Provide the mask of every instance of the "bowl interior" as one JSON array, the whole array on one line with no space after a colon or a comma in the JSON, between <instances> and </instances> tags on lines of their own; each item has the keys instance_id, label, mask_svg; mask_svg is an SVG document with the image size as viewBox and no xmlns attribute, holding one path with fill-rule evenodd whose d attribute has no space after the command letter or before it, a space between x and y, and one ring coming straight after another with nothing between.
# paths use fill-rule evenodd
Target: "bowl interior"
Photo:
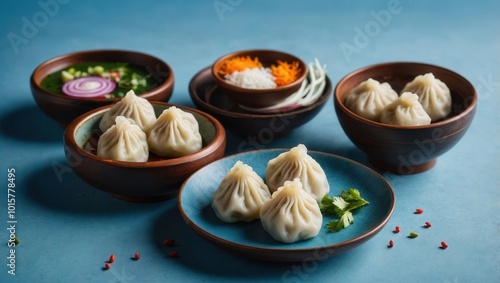
<instances>
[{"instance_id":1,"label":"bowl interior","mask_svg":"<svg viewBox=\"0 0 500 283\"><path fill-rule=\"evenodd\" d=\"M292 88L300 85L307 75L307 65L302 60L295 56L284 52L272 50L242 50L244 51L239 51L228 54L216 60L212 67L212 73L215 78L217 83L229 88L234 91L250 92L258 94L271 91L277 91L284 89ZM294 82L284 86L280 86L273 89L246 89L226 83L224 76L220 74L220 70L226 60L237 57L242 57L249 56L253 58L257 57L264 67L269 67L274 64L279 60L291 63L292 62L298 62L301 70L299 78Z\"/></svg>"},{"instance_id":2,"label":"bowl interior","mask_svg":"<svg viewBox=\"0 0 500 283\"><path fill-rule=\"evenodd\" d=\"M105 112L109 110L109 106L101 111L100 111L95 114L90 116L84 121L80 125L76 130L74 134L74 138L76 143L80 148L93 155L97 158L103 160L107 160L96 155L96 147L98 138L102 133L99 127L100 121ZM216 126L205 116L197 112L178 106L175 106L185 111L191 113L195 118L198 121L200 134L202 138L203 147L209 144L216 138L217 132ZM157 117L166 109L168 109L172 105L162 104L152 104ZM173 161L181 158L162 158L150 153L150 158L147 163L159 161ZM113 161L115 163L124 163L141 164L139 163L131 162Z\"/></svg>"},{"instance_id":3,"label":"bowl interior","mask_svg":"<svg viewBox=\"0 0 500 283\"><path fill-rule=\"evenodd\" d=\"M38 66L32 74L32 83L42 91L48 94L61 96L68 99L89 100L102 100L102 98L75 98L50 92L41 87L42 82L48 75L68 67L76 64L96 62L123 62L139 66L149 73L154 80L153 88L150 90L141 94L141 96L147 97L152 94L155 94L155 89L162 86L173 83L173 73L169 65L157 58L147 54L132 51L120 50L92 50L90 51L85 51L72 53L56 57L45 62Z\"/></svg>"}]
</instances>

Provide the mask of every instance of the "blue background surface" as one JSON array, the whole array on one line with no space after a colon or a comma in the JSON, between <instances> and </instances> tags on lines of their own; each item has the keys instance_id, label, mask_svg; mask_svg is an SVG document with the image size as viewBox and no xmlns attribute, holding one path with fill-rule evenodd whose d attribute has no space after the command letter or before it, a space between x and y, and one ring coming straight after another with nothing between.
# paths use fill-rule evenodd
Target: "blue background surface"
<instances>
[{"instance_id":1,"label":"blue background surface","mask_svg":"<svg viewBox=\"0 0 500 283\"><path fill-rule=\"evenodd\" d=\"M0 282L235 282L267 281L280 282L448 282L500 282L500 127L498 122L500 103L500 1L410 1L255 1L245 0L171 1L21 1L7 0L0 3L0 58L2 63L0 113L0 147L2 190L0 201L0 242L8 242L7 168L16 168L16 233L22 243L16 247L16 276L8 275L8 246L0 244ZM29 89L29 77L36 66L49 58L76 51L103 48L131 49L151 54L168 62L176 74L176 84L171 103L193 106L188 94L188 82L194 74L225 53L247 48L269 48L283 50L310 61L316 58L326 65L333 83L355 69L376 63L401 60L424 62L449 68L469 79L479 93L477 115L467 134L454 148L439 158L437 165L431 171L411 176L398 176L382 172L395 190L397 201L395 212L385 229L364 245L336 257L307 264L271 263L250 260L233 255L210 245L187 227L180 216L175 200L154 204L133 204L116 200L84 183L74 173L68 172L58 177L53 168L66 165L62 141L63 131L37 108ZM254 148L291 147L303 142L309 149L342 155L368 165L367 157L349 141L340 127L331 100L316 118L283 139L260 139ZM236 153L239 145L248 140L228 134L227 154ZM100 269L112 252L118 258L109 271ZM161 244L165 238L176 238L176 246L168 249ZM181 256L175 259L169 258L166 253L175 248ZM415 239L405 238L411 229L422 235ZM142 259L136 262L129 259L136 252L141 253ZM421 226L428 220L434 225L425 232ZM438 249L441 240L450 244L447 250ZM391 16L376 22L382 10ZM413 212L419 206L426 211L417 217ZM391 233L396 224L403 228L400 234ZM12 43L12 36L24 37L22 42ZM389 239L395 240L394 249L386 248ZM26 28L28 22L37 25L34 30ZM43 3L58 3L47 10ZM351 53L345 52L348 45L352 47Z\"/></svg>"}]
</instances>

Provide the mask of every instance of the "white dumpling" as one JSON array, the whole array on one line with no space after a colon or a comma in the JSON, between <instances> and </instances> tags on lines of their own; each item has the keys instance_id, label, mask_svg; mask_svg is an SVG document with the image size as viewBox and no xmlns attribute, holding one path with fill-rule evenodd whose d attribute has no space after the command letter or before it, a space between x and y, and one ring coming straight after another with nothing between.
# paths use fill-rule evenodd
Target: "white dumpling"
<instances>
[{"instance_id":1,"label":"white dumpling","mask_svg":"<svg viewBox=\"0 0 500 283\"><path fill-rule=\"evenodd\" d=\"M401 92L411 92L417 94L419 97L419 101L428 115L431 117L431 121L434 122L443 119L451 112L452 102L450 90L445 83L438 79L431 73L426 73L428 74L416 76L413 81L407 84Z\"/></svg>"},{"instance_id":2,"label":"white dumpling","mask_svg":"<svg viewBox=\"0 0 500 283\"><path fill-rule=\"evenodd\" d=\"M409 92L405 92L396 100L385 108L381 115L381 123L405 126L412 126L427 125L431 123L431 119L422 106L418 100L418 96L416 94Z\"/></svg>"},{"instance_id":3,"label":"white dumpling","mask_svg":"<svg viewBox=\"0 0 500 283\"><path fill-rule=\"evenodd\" d=\"M287 152L282 153L275 158L269 161L266 170L266 182L271 192L275 191L284 184L285 181L290 181L296 178L300 179L306 192L312 195L315 200L318 201L331 190L326 175L324 171L317 161L307 154L307 149L302 143L297 146L292 148Z\"/></svg>"},{"instance_id":4,"label":"white dumpling","mask_svg":"<svg viewBox=\"0 0 500 283\"><path fill-rule=\"evenodd\" d=\"M319 232L322 226L323 217L317 202L312 196L304 191L300 179L296 178L294 180L285 182L283 186L273 193L271 199L262 206L260 213L261 222L264 228L275 240L286 243L290 243L308 239L316 236Z\"/></svg>"},{"instance_id":5,"label":"white dumpling","mask_svg":"<svg viewBox=\"0 0 500 283\"><path fill-rule=\"evenodd\" d=\"M213 195L213 199L212 206L218 218L225 222L229 223L240 222L240 221L249 222L255 219L258 219L262 205L272 197L268 188L261 177L249 166L238 160L233 167L228 172Z\"/></svg>"},{"instance_id":6,"label":"white dumpling","mask_svg":"<svg viewBox=\"0 0 500 283\"><path fill-rule=\"evenodd\" d=\"M396 99L398 95L387 82L381 83L371 78L362 82L354 88L347 94L345 102L346 107L358 115L367 119L378 122L382 111L385 107Z\"/></svg>"},{"instance_id":7,"label":"white dumpling","mask_svg":"<svg viewBox=\"0 0 500 283\"><path fill-rule=\"evenodd\" d=\"M163 157L178 157L183 156L197 152L202 148L202 138L199 131L199 125L193 114L184 111L174 106L172 106L163 111L156 121L151 127L147 139L151 152Z\"/></svg>"},{"instance_id":8,"label":"white dumpling","mask_svg":"<svg viewBox=\"0 0 500 283\"><path fill-rule=\"evenodd\" d=\"M156 117L154 109L150 102L146 99L136 95L132 89L125 96L125 97L111 107L111 109L105 113L99 125L102 132L104 132L111 127L114 123L117 116L123 116L132 119L143 131L147 133L149 129L153 124L156 120Z\"/></svg>"},{"instance_id":9,"label":"white dumpling","mask_svg":"<svg viewBox=\"0 0 500 283\"><path fill-rule=\"evenodd\" d=\"M97 155L104 158L121 161L138 162L147 162L149 155L149 153L146 134L140 129L140 127L134 124L128 119L122 116L118 116L115 120L116 123L100 136L97 147Z\"/></svg>"}]
</instances>

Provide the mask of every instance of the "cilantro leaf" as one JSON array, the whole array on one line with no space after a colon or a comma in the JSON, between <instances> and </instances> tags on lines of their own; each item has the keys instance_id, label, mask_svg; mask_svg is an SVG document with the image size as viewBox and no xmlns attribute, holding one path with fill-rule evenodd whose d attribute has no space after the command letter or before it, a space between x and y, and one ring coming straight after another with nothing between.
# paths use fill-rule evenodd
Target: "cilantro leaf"
<instances>
[{"instance_id":1,"label":"cilantro leaf","mask_svg":"<svg viewBox=\"0 0 500 283\"><path fill-rule=\"evenodd\" d=\"M332 203L341 210L343 211L344 210L349 206L349 203L345 201L342 197L334 197Z\"/></svg>"},{"instance_id":2,"label":"cilantro leaf","mask_svg":"<svg viewBox=\"0 0 500 283\"><path fill-rule=\"evenodd\" d=\"M346 200L348 202L359 200L361 200L362 199L358 190L353 188L351 188L347 191L343 190L340 192L340 196Z\"/></svg>"},{"instance_id":3,"label":"cilantro leaf","mask_svg":"<svg viewBox=\"0 0 500 283\"><path fill-rule=\"evenodd\" d=\"M354 220L353 216L351 212L347 211L337 220L333 220L329 221L326 225L326 228L330 230L332 232L337 232L343 229L348 227L350 224L354 222Z\"/></svg>"},{"instance_id":4,"label":"cilantro leaf","mask_svg":"<svg viewBox=\"0 0 500 283\"><path fill-rule=\"evenodd\" d=\"M319 204L320 210L320 211L326 215L334 214L335 212L335 206L333 203L333 198L327 195L325 195L321 200Z\"/></svg>"},{"instance_id":5,"label":"cilantro leaf","mask_svg":"<svg viewBox=\"0 0 500 283\"><path fill-rule=\"evenodd\" d=\"M339 197L332 197L325 195L322 199L319 204L321 212L326 215L330 215L334 214L339 218L336 220L331 220L326 224L326 228L333 232L337 232L347 227L354 222L354 217L352 212L357 210L369 204L369 202L362 198L358 190L351 187L348 191L342 190Z\"/></svg>"}]
</instances>

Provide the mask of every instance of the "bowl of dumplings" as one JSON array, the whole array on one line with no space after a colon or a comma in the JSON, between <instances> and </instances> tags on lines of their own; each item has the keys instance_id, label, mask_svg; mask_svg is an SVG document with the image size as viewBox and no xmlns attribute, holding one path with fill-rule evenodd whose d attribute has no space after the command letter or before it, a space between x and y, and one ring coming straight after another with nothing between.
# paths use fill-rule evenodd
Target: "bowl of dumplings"
<instances>
[{"instance_id":1,"label":"bowl of dumplings","mask_svg":"<svg viewBox=\"0 0 500 283\"><path fill-rule=\"evenodd\" d=\"M215 118L197 109L160 102L151 102L129 91L123 99L116 103L90 111L74 120L66 129L64 135L65 154L68 164L83 181L122 200L134 202L152 202L166 200L176 196L182 182L198 169L222 157L225 151L226 137L224 128Z\"/></svg>"},{"instance_id":2,"label":"bowl of dumplings","mask_svg":"<svg viewBox=\"0 0 500 283\"><path fill-rule=\"evenodd\" d=\"M474 118L477 102L477 94L472 84L464 77L448 69L429 64L410 62L393 62L374 65L359 69L347 75L339 81L334 90L334 103L336 113L342 128L351 141L361 150L366 153L372 165L381 170L403 175L424 172L434 167L438 157L452 148L465 134Z\"/></svg>"}]
</instances>

